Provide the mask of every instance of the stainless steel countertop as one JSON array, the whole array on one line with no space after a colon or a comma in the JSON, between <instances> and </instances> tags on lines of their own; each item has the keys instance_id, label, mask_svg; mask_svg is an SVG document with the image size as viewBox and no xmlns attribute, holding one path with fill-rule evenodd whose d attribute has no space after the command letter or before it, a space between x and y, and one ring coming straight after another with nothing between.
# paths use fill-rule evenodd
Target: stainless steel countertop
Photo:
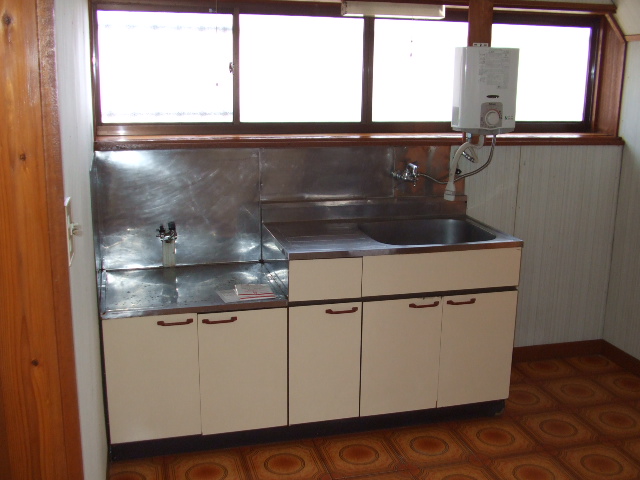
<instances>
[{"instance_id":1,"label":"stainless steel countertop","mask_svg":"<svg viewBox=\"0 0 640 480\"><path fill-rule=\"evenodd\" d=\"M226 264L137 269L133 270L114 270L101 272L100 313L102 319L185 313L198 313L283 307L287 307L287 297L275 275L269 273L265 265L258 263ZM226 303L216 292L234 289L236 284L263 284L268 283L276 295L274 299Z\"/></svg>"},{"instance_id":2,"label":"stainless steel countertop","mask_svg":"<svg viewBox=\"0 0 640 480\"><path fill-rule=\"evenodd\" d=\"M422 253L444 251L453 251L498 248L522 247L523 241L480 222L466 215L462 215L453 217L449 215L445 218L455 218L464 219L479 226L485 230L495 235L495 239L485 241L461 244L447 245L442 244L420 245L392 245L380 243L372 239L359 229L358 225L367 222L374 222L375 220L307 221L281 222L264 223L264 227L271 235L275 241L277 246L287 260L298 260L322 258L359 257L365 256L399 254ZM443 218L436 216L422 216L414 218ZM382 218L377 220L390 220L388 218Z\"/></svg>"},{"instance_id":3,"label":"stainless steel countertop","mask_svg":"<svg viewBox=\"0 0 640 480\"><path fill-rule=\"evenodd\" d=\"M458 215L453 218L465 219L496 235L493 240L451 245L390 245L377 242L360 230L357 225L367 222L384 221L390 218L365 219L268 222L263 224L263 255L274 264L253 262L118 270L105 270L100 273L100 317L104 319L180 313L199 313L284 307L288 305L287 294L288 260L296 260L414 253L520 247L524 244L521 240L464 215ZM274 299L258 301L225 303L218 291L233 290L236 284L265 284L269 284L276 295ZM422 216L413 218L440 218L437 216Z\"/></svg>"}]
</instances>

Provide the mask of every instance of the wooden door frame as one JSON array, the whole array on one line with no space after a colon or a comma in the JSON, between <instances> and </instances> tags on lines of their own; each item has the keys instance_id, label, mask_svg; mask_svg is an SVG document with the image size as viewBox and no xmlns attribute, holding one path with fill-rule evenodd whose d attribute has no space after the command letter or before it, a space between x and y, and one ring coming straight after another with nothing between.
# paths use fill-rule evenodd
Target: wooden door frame
<instances>
[{"instance_id":1,"label":"wooden door frame","mask_svg":"<svg viewBox=\"0 0 640 480\"><path fill-rule=\"evenodd\" d=\"M5 246L0 252L0 402L0 477L14 480L63 479L81 480L83 474L68 262L66 248L66 227L63 203L64 193L56 72L54 16L54 0L3 0L0 6L0 56L3 65L2 80L5 87L0 95L4 116L0 124L0 222L3 226Z\"/></svg>"}]
</instances>

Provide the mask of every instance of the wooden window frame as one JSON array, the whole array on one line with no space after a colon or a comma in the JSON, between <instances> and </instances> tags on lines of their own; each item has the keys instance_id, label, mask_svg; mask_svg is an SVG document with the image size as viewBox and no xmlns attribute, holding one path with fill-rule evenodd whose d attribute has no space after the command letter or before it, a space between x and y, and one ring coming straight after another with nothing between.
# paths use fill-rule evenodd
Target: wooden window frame
<instances>
[{"instance_id":1,"label":"wooden window frame","mask_svg":"<svg viewBox=\"0 0 640 480\"><path fill-rule=\"evenodd\" d=\"M365 19L365 36L362 118L361 122L305 123L239 123L238 75L234 79L234 123L128 124L105 124L100 121L99 83L96 17L97 10L112 10L233 13L235 32L240 13L303 15L308 16L339 16L340 3L275 1L235 2L231 0L204 1L194 0L93 0L92 39L96 149L147 148L155 145L168 146L208 146L222 144L231 146L320 144L333 145L424 144L427 139L433 144L456 144L461 135L451 130L449 122L371 122L372 59L373 19ZM490 43L492 23L518 23L590 26L598 33L592 39L588 86L590 90L586 96L585 119L581 122L518 122L512 134L501 135L502 143L553 143L572 144L577 143L620 144L618 129L626 41L613 18L616 6L596 4L567 4L560 2L528 1L456 0L447 2L447 21L469 21L469 44L480 41ZM429 0L420 3L439 3ZM238 66L238 57L233 61Z\"/></svg>"}]
</instances>

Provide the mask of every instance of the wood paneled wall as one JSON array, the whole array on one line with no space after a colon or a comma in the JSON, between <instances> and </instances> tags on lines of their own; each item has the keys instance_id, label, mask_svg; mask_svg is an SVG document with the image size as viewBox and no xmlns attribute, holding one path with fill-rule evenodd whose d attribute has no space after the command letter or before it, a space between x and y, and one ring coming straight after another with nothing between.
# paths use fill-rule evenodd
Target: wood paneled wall
<instances>
[{"instance_id":1,"label":"wood paneled wall","mask_svg":"<svg viewBox=\"0 0 640 480\"><path fill-rule=\"evenodd\" d=\"M615 235L608 300L604 333L604 339L633 356L640 359L640 177L640 92L640 42L633 42L628 45L621 123L621 133L626 143L623 153L618 205L615 229Z\"/></svg>"},{"instance_id":2,"label":"wood paneled wall","mask_svg":"<svg viewBox=\"0 0 640 480\"><path fill-rule=\"evenodd\" d=\"M609 273L622 146L567 146L563 147L498 147L492 165L481 173L466 180L468 214L515 235L524 240L515 345L522 346L600 339L602 335Z\"/></svg>"},{"instance_id":3,"label":"wood paneled wall","mask_svg":"<svg viewBox=\"0 0 640 480\"><path fill-rule=\"evenodd\" d=\"M0 448L0 475L3 479L22 480L82 479L82 462L79 438L78 416L66 252L60 152L57 110L52 0L3 0L0 4L0 83L0 101L2 116L0 123L0 223L3 229L4 246L0 251Z\"/></svg>"}]
</instances>

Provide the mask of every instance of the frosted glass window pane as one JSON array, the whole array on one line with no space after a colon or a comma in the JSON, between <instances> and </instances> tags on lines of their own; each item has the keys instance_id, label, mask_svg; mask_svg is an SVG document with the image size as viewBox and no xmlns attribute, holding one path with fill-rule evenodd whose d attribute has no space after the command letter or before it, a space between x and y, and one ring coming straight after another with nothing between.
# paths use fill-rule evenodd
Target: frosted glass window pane
<instances>
[{"instance_id":1,"label":"frosted glass window pane","mask_svg":"<svg viewBox=\"0 0 640 480\"><path fill-rule=\"evenodd\" d=\"M590 28L582 27L563 27L495 24L492 33L492 46L520 48L516 109L516 121L583 121L589 57Z\"/></svg>"},{"instance_id":2,"label":"frosted glass window pane","mask_svg":"<svg viewBox=\"0 0 640 480\"><path fill-rule=\"evenodd\" d=\"M372 112L373 121L451 121L453 89L454 57L455 47L466 46L468 24L463 22L419 21L376 19L375 24Z\"/></svg>"},{"instance_id":3,"label":"frosted glass window pane","mask_svg":"<svg viewBox=\"0 0 640 480\"><path fill-rule=\"evenodd\" d=\"M106 11L98 11L98 34L101 111L103 123L229 122L233 121L233 78L228 66L233 60L232 15L181 13Z\"/></svg>"},{"instance_id":4,"label":"frosted glass window pane","mask_svg":"<svg viewBox=\"0 0 640 480\"><path fill-rule=\"evenodd\" d=\"M359 122L361 116L363 37L363 20L341 18L240 15L240 121L245 122Z\"/></svg>"}]
</instances>

